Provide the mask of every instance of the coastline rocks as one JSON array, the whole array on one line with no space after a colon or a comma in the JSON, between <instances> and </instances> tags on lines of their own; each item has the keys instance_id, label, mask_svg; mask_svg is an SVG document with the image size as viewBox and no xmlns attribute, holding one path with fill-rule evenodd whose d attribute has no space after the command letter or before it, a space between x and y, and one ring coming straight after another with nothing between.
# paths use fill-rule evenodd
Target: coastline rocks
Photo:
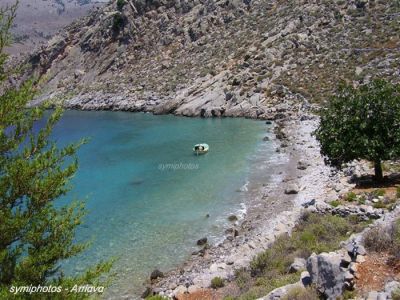
<instances>
[{"instance_id":1,"label":"coastline rocks","mask_svg":"<svg viewBox=\"0 0 400 300\"><path fill-rule=\"evenodd\" d=\"M152 289L150 287L146 287L144 291L141 296L141 298L145 299L146 298L152 295L153 293Z\"/></svg>"},{"instance_id":2,"label":"coastline rocks","mask_svg":"<svg viewBox=\"0 0 400 300\"><path fill-rule=\"evenodd\" d=\"M287 186L285 190L285 194L289 194L287 195L294 194L298 194L299 190L299 187L298 186L294 184L291 184Z\"/></svg>"},{"instance_id":3,"label":"coastline rocks","mask_svg":"<svg viewBox=\"0 0 400 300\"><path fill-rule=\"evenodd\" d=\"M306 170L308 168L309 164L305 162L301 161L299 161L297 165L297 169L302 170Z\"/></svg>"},{"instance_id":4,"label":"coastline rocks","mask_svg":"<svg viewBox=\"0 0 400 300\"><path fill-rule=\"evenodd\" d=\"M156 279L164 277L164 273L157 269L156 269L151 273L150 278L152 280L156 280Z\"/></svg>"},{"instance_id":5,"label":"coastline rocks","mask_svg":"<svg viewBox=\"0 0 400 300\"><path fill-rule=\"evenodd\" d=\"M199 246L203 246L206 245L208 240L207 237L206 237L199 239L196 244Z\"/></svg>"}]
</instances>

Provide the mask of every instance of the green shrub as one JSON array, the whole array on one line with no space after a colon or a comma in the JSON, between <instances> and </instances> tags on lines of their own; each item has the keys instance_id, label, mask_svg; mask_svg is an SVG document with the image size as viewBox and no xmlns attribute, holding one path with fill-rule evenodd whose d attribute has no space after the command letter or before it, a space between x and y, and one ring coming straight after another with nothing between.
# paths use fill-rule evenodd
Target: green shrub
<instances>
[{"instance_id":1,"label":"green shrub","mask_svg":"<svg viewBox=\"0 0 400 300\"><path fill-rule=\"evenodd\" d=\"M356 200L357 199L357 195L353 192L350 192L346 194L344 199L346 200L344 201L352 202Z\"/></svg>"},{"instance_id":2,"label":"green shrub","mask_svg":"<svg viewBox=\"0 0 400 300\"><path fill-rule=\"evenodd\" d=\"M385 190L383 189L377 189L373 191L372 194L372 195L376 197L385 196Z\"/></svg>"},{"instance_id":3,"label":"green shrub","mask_svg":"<svg viewBox=\"0 0 400 300\"><path fill-rule=\"evenodd\" d=\"M300 223L295 228L290 238L287 234L279 236L270 248L256 256L251 262L250 266L253 276L271 273L272 270L281 274L285 273L295 257L302 257L306 258L313 252L317 253L334 250L338 248L340 242L348 237L351 232L361 231L366 222L362 222L358 219L353 217L345 218L330 215L326 216L322 216L317 214L306 214L301 217Z\"/></svg>"},{"instance_id":4,"label":"green shrub","mask_svg":"<svg viewBox=\"0 0 400 300\"><path fill-rule=\"evenodd\" d=\"M278 287L297 282L299 278L299 274L289 274L288 270L295 257L307 258L313 252L319 253L331 251L340 248L340 242L347 239L351 233L361 231L368 222L361 221L359 217L355 216L344 218L338 216L314 214L308 212L302 214L298 223L293 230L290 236L286 234L278 236L270 248L262 252L253 258L250 264L250 270L241 269L236 272L236 283L240 287L242 294L238 299L243 300L255 299L264 296L274 289ZM310 295L310 298L301 298L303 295L299 293L299 298L288 298L291 299L314 299L314 291L306 290L305 295Z\"/></svg>"},{"instance_id":5,"label":"green shrub","mask_svg":"<svg viewBox=\"0 0 400 300\"><path fill-rule=\"evenodd\" d=\"M235 281L238 287L242 290L243 290L249 287L251 283L251 278L252 280L250 273L244 268L242 268L235 271Z\"/></svg>"},{"instance_id":6,"label":"green shrub","mask_svg":"<svg viewBox=\"0 0 400 300\"><path fill-rule=\"evenodd\" d=\"M211 281L211 288L215 289L220 288L224 286L224 280L220 277L214 277Z\"/></svg>"},{"instance_id":7,"label":"green shrub","mask_svg":"<svg viewBox=\"0 0 400 300\"><path fill-rule=\"evenodd\" d=\"M373 207L377 209L386 208L386 204L379 200L379 201L373 204Z\"/></svg>"},{"instance_id":8,"label":"green shrub","mask_svg":"<svg viewBox=\"0 0 400 300\"><path fill-rule=\"evenodd\" d=\"M361 205L365 204L366 199L365 195L361 195L363 196L360 196L358 200L358 204Z\"/></svg>"},{"instance_id":9,"label":"green shrub","mask_svg":"<svg viewBox=\"0 0 400 300\"><path fill-rule=\"evenodd\" d=\"M121 11L123 7L124 7L126 3L125 0L117 0L117 9Z\"/></svg>"},{"instance_id":10,"label":"green shrub","mask_svg":"<svg viewBox=\"0 0 400 300\"><path fill-rule=\"evenodd\" d=\"M396 189L396 198L400 198L400 186L397 186Z\"/></svg>"},{"instance_id":11,"label":"green shrub","mask_svg":"<svg viewBox=\"0 0 400 300\"><path fill-rule=\"evenodd\" d=\"M388 231L383 228L379 227L378 227L371 229L368 233L363 236L364 245L368 250L376 252L380 252L388 250L390 247L391 242L391 238Z\"/></svg>"},{"instance_id":12,"label":"green shrub","mask_svg":"<svg viewBox=\"0 0 400 300\"><path fill-rule=\"evenodd\" d=\"M367 232L363 237L364 244L367 249L371 251L378 252L388 251L396 258L400 258L400 218L392 226L386 227L376 227Z\"/></svg>"},{"instance_id":13,"label":"green shrub","mask_svg":"<svg viewBox=\"0 0 400 300\"><path fill-rule=\"evenodd\" d=\"M113 23L112 27L114 31L119 31L123 28L124 24L124 20L123 16L119 13L118 13L114 15L113 19Z\"/></svg>"},{"instance_id":14,"label":"green shrub","mask_svg":"<svg viewBox=\"0 0 400 300\"><path fill-rule=\"evenodd\" d=\"M168 300L168 298L160 295L153 295L155 296L150 296L145 299L147 300Z\"/></svg>"},{"instance_id":15,"label":"green shrub","mask_svg":"<svg viewBox=\"0 0 400 300\"><path fill-rule=\"evenodd\" d=\"M341 204L339 200L334 200L329 203L329 204L334 207L337 207Z\"/></svg>"},{"instance_id":16,"label":"green shrub","mask_svg":"<svg viewBox=\"0 0 400 300\"><path fill-rule=\"evenodd\" d=\"M392 296L392 300L400 300L400 289L397 289L393 291L391 295Z\"/></svg>"},{"instance_id":17,"label":"green shrub","mask_svg":"<svg viewBox=\"0 0 400 300\"><path fill-rule=\"evenodd\" d=\"M318 292L313 288L306 288L302 287L298 286L300 287L295 287L289 290L287 294L283 297L282 296L282 300L319 300L320 298Z\"/></svg>"},{"instance_id":18,"label":"green shrub","mask_svg":"<svg viewBox=\"0 0 400 300\"><path fill-rule=\"evenodd\" d=\"M356 291L352 290L353 291L347 290L343 293L342 298L343 296L343 300L346 300L355 299L357 295Z\"/></svg>"}]
</instances>

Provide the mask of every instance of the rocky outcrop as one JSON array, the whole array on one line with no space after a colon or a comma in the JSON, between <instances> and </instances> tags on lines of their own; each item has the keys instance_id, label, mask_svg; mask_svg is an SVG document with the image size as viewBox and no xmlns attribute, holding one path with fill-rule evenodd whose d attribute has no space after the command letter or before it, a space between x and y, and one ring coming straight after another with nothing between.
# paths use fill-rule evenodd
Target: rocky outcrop
<instances>
[{"instance_id":1,"label":"rocky outcrop","mask_svg":"<svg viewBox=\"0 0 400 300\"><path fill-rule=\"evenodd\" d=\"M348 261L345 255L334 253L322 253L318 255L314 254L309 257L307 261L307 269L310 275L312 283L314 284L319 291L325 295L327 299L332 300L336 299L341 296L346 286L347 280L352 279L352 275L346 271L341 267L343 261Z\"/></svg>"}]
</instances>

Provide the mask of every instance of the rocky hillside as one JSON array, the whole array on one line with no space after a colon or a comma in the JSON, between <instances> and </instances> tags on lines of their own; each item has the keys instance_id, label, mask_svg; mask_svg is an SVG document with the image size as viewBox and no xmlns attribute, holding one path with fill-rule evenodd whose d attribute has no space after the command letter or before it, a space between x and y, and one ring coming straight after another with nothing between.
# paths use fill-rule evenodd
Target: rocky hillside
<instances>
[{"instance_id":1,"label":"rocky hillside","mask_svg":"<svg viewBox=\"0 0 400 300\"><path fill-rule=\"evenodd\" d=\"M39 100L51 98L55 101L64 101L64 105L71 108L143 111L191 116L243 116L267 119L280 119L305 103L324 101L341 80L360 84L377 76L399 81L400 75L400 1L366 0L317 0L311 1L251 0L119 0L111 3L74 23L52 39L48 45L30 56L31 73L42 78L44 94Z\"/></svg>"},{"instance_id":2,"label":"rocky hillside","mask_svg":"<svg viewBox=\"0 0 400 300\"><path fill-rule=\"evenodd\" d=\"M14 44L7 51L14 55L31 52L32 49L47 41L62 28L70 23L74 20L88 14L91 9L102 6L102 0L19 0L16 19L12 30L14 37ZM0 4L1 7L14 4L17 0L2 0Z\"/></svg>"}]
</instances>

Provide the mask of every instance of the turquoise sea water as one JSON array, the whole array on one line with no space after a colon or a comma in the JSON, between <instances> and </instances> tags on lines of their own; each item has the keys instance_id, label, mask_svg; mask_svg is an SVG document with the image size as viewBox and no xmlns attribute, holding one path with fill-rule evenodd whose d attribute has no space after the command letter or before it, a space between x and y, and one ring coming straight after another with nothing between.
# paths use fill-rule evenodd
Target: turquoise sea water
<instances>
[{"instance_id":1,"label":"turquoise sea water","mask_svg":"<svg viewBox=\"0 0 400 300\"><path fill-rule=\"evenodd\" d=\"M120 296L140 291L143 283L153 269L167 270L183 262L197 248L196 240L205 236L213 243L220 241L225 229L229 227L228 216L242 211L246 195L245 189L251 177L251 170L257 170L268 180L268 172L260 168L260 161L273 153L271 142L262 142L267 126L264 122L244 119L202 119L119 112L95 112L67 111L54 131L53 137L60 146L87 136L91 141L82 147L78 154L80 167L73 181L73 189L64 201L75 199L85 199L88 212L84 223L77 232L77 240L92 240L92 245L85 253L64 263L63 267L69 273L81 272L85 267L111 257L118 257L114 270L117 274L108 292L108 296ZM210 145L210 153L196 157L192 152L193 145L203 141Z\"/></svg>"}]
</instances>

